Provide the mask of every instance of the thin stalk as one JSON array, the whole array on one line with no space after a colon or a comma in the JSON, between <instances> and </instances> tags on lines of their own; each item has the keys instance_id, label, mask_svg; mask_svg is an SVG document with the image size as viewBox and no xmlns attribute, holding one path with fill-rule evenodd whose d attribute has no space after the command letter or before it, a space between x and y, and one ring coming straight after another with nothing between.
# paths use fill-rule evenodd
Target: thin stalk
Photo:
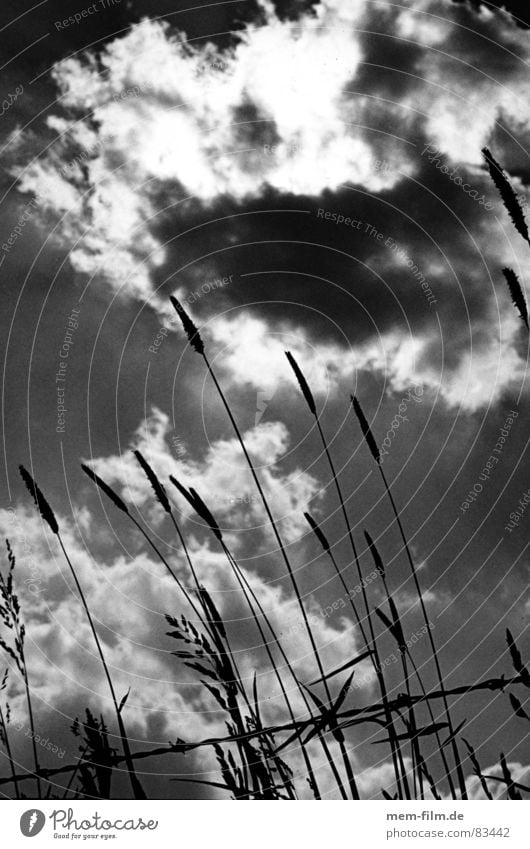
<instances>
[{"instance_id":1,"label":"thin stalk","mask_svg":"<svg viewBox=\"0 0 530 849\"><path fill-rule=\"evenodd\" d=\"M14 765L14 762L10 745L6 721L1 706L0 708L0 727L2 730L2 734L10 767L16 798L20 800L20 795L19 788Z\"/></svg>"},{"instance_id":2,"label":"thin stalk","mask_svg":"<svg viewBox=\"0 0 530 849\"><path fill-rule=\"evenodd\" d=\"M120 736L122 741L125 759L131 785L135 799L146 799L147 797L136 775L128 739L110 674L90 611L89 607L76 573L65 547L60 533L58 532L57 537L75 583L79 596L84 608L94 639L109 687L117 719Z\"/></svg>"},{"instance_id":3,"label":"thin stalk","mask_svg":"<svg viewBox=\"0 0 530 849\"><path fill-rule=\"evenodd\" d=\"M189 752L216 744L221 745L235 742L233 737L215 737L189 743L181 742L153 749L137 751L131 754L134 760L143 760L167 754L175 755ZM524 679L520 674L510 679L503 677L483 680L470 685L461 685L445 692L450 696L459 696L478 691L505 691L508 687L524 684ZM337 713L336 720L344 723L342 727L346 727L346 723L361 723L384 716L384 707L381 702L363 707ZM272 727L266 730L273 735L308 729L311 723L306 720ZM62 765L53 769L42 769L43 776L48 780L53 777L70 773L78 767L78 763ZM411 700L414 704L441 699L443 694L439 691L434 691L424 695L412 695ZM399 710L404 704L401 696L390 703L392 710ZM17 774L16 778L20 782L34 779L32 774L25 772ZM125 761L124 756L118 754L111 758L111 765L116 766ZM257 738L263 731L254 730L245 732L245 739ZM12 782L12 776L0 777L0 786ZM486 775L487 780L505 781L502 777ZM530 788L518 783L517 788L530 792Z\"/></svg>"},{"instance_id":4,"label":"thin stalk","mask_svg":"<svg viewBox=\"0 0 530 849\"><path fill-rule=\"evenodd\" d=\"M456 799L456 790L452 779L450 767L446 757L444 748L438 731L436 731L436 738L445 773L453 800ZM410 652L407 647L407 654L413 668L417 680L422 692L423 696L427 695L425 687L417 666ZM430 701L426 701L427 708L432 725L436 725L436 720L431 705Z\"/></svg>"},{"instance_id":5,"label":"thin stalk","mask_svg":"<svg viewBox=\"0 0 530 849\"><path fill-rule=\"evenodd\" d=\"M231 567L235 572L246 600L259 629L260 626L247 594L247 590L251 594L261 613L281 653L311 717L312 717L311 709L305 692L293 670L289 660L284 651L280 641L273 628L262 606L249 583L225 543L218 523L206 504L194 489L187 490L180 482L170 475L170 481L198 515L204 520L225 554ZM340 788L340 779L323 734L319 731L317 735L322 745L327 760L333 775ZM321 798L309 760L306 760L309 778L313 783L313 790L318 800ZM170 507L164 490L161 495ZM157 491L161 486L160 482L156 481ZM263 635L263 640L266 646L267 642ZM244 582L246 589L240 583Z\"/></svg>"},{"instance_id":6,"label":"thin stalk","mask_svg":"<svg viewBox=\"0 0 530 849\"><path fill-rule=\"evenodd\" d=\"M380 660L370 610L362 576L360 564L343 495L330 451L320 421L315 401L309 385L303 373L293 355L289 352L285 352L288 361L293 371L310 412L314 417L322 444L334 482L352 551L363 596L364 605L369 626L372 645L371 650L359 615L350 595L345 581L327 541L321 531L318 537L331 558L332 563L350 602L354 616L361 631L366 648L370 650L370 657L375 670L381 692L383 703L388 704L386 686L380 664ZM391 712L388 710L387 716L389 740L398 793L402 798L401 781L402 779L406 798L410 796L406 774L400 748L394 726ZM398 760L401 767L401 780L398 766ZM309 523L313 527L313 520L308 518Z\"/></svg>"},{"instance_id":7,"label":"thin stalk","mask_svg":"<svg viewBox=\"0 0 530 849\"><path fill-rule=\"evenodd\" d=\"M211 631L208 627L191 597L175 573L158 547L152 540L136 519L130 513L129 515L131 520L156 554L157 556L172 576L188 601L198 618L198 620L211 636L213 636ZM228 657L229 656L234 670L235 676L234 683L238 689L251 715L252 713L252 708L245 689L243 685L241 676L230 645L227 640Z\"/></svg>"},{"instance_id":8,"label":"thin stalk","mask_svg":"<svg viewBox=\"0 0 530 849\"><path fill-rule=\"evenodd\" d=\"M179 525L176 520L172 510L169 515L170 515L172 522L178 536L180 543L185 555L197 592L200 588L198 579L186 542Z\"/></svg>"},{"instance_id":9,"label":"thin stalk","mask_svg":"<svg viewBox=\"0 0 530 849\"><path fill-rule=\"evenodd\" d=\"M251 595L266 623L288 669L298 689L311 718L312 716L311 709L306 694L297 677L278 637L257 596L224 541L219 525L205 504L195 491L187 491L174 477L170 476L170 480L195 511L199 513L207 523L212 533L224 552L232 569L235 573L245 598L260 632L264 645L269 653L268 644L246 591ZM308 773L310 783L316 798L320 800L321 796L306 748L300 740L301 746ZM271 664L277 675L292 721L296 721L279 672L271 655L269 655ZM318 736L323 748L329 765L335 778L337 774L336 768L324 738L319 732Z\"/></svg>"},{"instance_id":10,"label":"thin stalk","mask_svg":"<svg viewBox=\"0 0 530 849\"><path fill-rule=\"evenodd\" d=\"M130 520L159 558L189 603L209 637L217 644L217 635L213 624L210 629L188 592L169 564L167 560L140 524L130 512L127 505L108 484L87 466L82 465L83 471ZM228 639L219 646L221 653L226 659L232 678L229 683L235 685L235 696L227 692L230 714L235 723L240 739L245 729L237 698L238 691L242 695L251 716L252 708L242 682ZM157 498L167 512L171 513L171 507L164 488L149 465L139 451L135 451L136 457L152 485ZM243 771L246 777L247 764L250 770L255 790L258 791L260 780L258 773L259 764L255 769L251 759L247 758L248 750L243 744L237 743L242 759ZM206 621L210 621L207 611L203 605ZM202 604L202 596L199 586L198 591L198 597Z\"/></svg>"},{"instance_id":11,"label":"thin stalk","mask_svg":"<svg viewBox=\"0 0 530 849\"><path fill-rule=\"evenodd\" d=\"M422 613L428 632L430 644L443 701L444 711L446 717L451 738L451 746L455 761L458 780L462 799L468 799L464 774L456 740L452 719L447 698L445 694L445 687L441 667L435 642L429 625L429 621L423 597L416 570L398 511L384 472L379 461L378 467L396 520L412 574Z\"/></svg>"},{"instance_id":12,"label":"thin stalk","mask_svg":"<svg viewBox=\"0 0 530 849\"><path fill-rule=\"evenodd\" d=\"M231 423L242 450L267 515L268 520L278 545L300 608L305 627L319 672L325 683L326 695L331 706L331 695L325 677L323 666L309 622L298 585L282 540L260 481L246 447L240 431L225 396L212 367L204 351L202 356ZM347 800L347 795L341 779L339 777L339 787L342 797ZM358 800L359 796L354 780L351 786L353 798ZM350 769L350 765L346 766L347 756L342 752L346 770Z\"/></svg>"},{"instance_id":13,"label":"thin stalk","mask_svg":"<svg viewBox=\"0 0 530 849\"><path fill-rule=\"evenodd\" d=\"M210 627L197 606L192 597L182 582L178 577L156 544L152 540L141 525L130 512L128 515L131 521L160 560L172 578L197 617L197 621L210 637L213 637ZM197 590L201 587L197 581Z\"/></svg>"},{"instance_id":14,"label":"thin stalk","mask_svg":"<svg viewBox=\"0 0 530 849\"><path fill-rule=\"evenodd\" d=\"M417 725L414 710L411 703L409 706L409 719L411 738L411 752L413 775L413 787L414 797L417 798L417 781L420 789L420 798L424 800L423 783L420 766L422 757L417 736ZM401 660L404 679L407 696L410 702L411 693L409 672L405 653L400 651Z\"/></svg>"},{"instance_id":15,"label":"thin stalk","mask_svg":"<svg viewBox=\"0 0 530 849\"><path fill-rule=\"evenodd\" d=\"M370 609L366 589L364 583L357 549L351 528L351 524L333 461L318 415L315 410L315 418L317 427L333 478L355 563L371 638L372 652L371 658L374 665L383 703L388 705L388 695L380 663L380 658ZM399 792L399 773L397 769L396 759L400 760L403 787L406 799L410 799L410 791L399 744L395 738L396 733L391 712L389 710L387 715L389 739L394 741L391 744L391 751L398 789ZM334 564L347 593L347 587L336 563ZM365 644L369 649L369 644L361 624L361 630Z\"/></svg>"},{"instance_id":16,"label":"thin stalk","mask_svg":"<svg viewBox=\"0 0 530 849\"><path fill-rule=\"evenodd\" d=\"M40 778L40 769L35 739L35 729L32 702L29 684L29 678L28 674L24 648L24 636L21 632L18 622L15 617L14 624L13 622L18 644L24 684L28 709L28 715L32 740L32 746L35 769L35 774L37 790L37 798L42 799L42 792Z\"/></svg>"},{"instance_id":17,"label":"thin stalk","mask_svg":"<svg viewBox=\"0 0 530 849\"><path fill-rule=\"evenodd\" d=\"M197 590L200 595L200 586L198 580L185 539L172 511L171 507L169 507L169 514L187 560ZM268 653L271 664L272 665L281 688L282 692L291 720L294 721L294 715L279 672L275 666L273 658L267 645L265 639L253 610L251 607L251 611L258 626ZM292 799L296 798L291 784L283 773L283 769L280 768L280 773L285 783L286 788L289 795ZM307 759L307 754L302 746L303 752Z\"/></svg>"},{"instance_id":18,"label":"thin stalk","mask_svg":"<svg viewBox=\"0 0 530 849\"><path fill-rule=\"evenodd\" d=\"M217 644L217 638L207 626L189 594L172 569L161 551L133 516L128 512L129 517L172 576L192 607L197 616L199 621ZM243 680L238 667L234 654L227 637L219 650L229 659L230 668L234 678L228 683L233 683L242 697L251 717L253 713L253 709L243 684ZM254 763L247 747L238 742L238 747L242 759L244 772L246 773L245 760L251 775L255 792L259 793L260 779L256 771ZM231 715L241 735L246 730L236 698L231 705Z\"/></svg>"},{"instance_id":19,"label":"thin stalk","mask_svg":"<svg viewBox=\"0 0 530 849\"><path fill-rule=\"evenodd\" d=\"M295 721L294 713L281 676L259 619L247 594L247 589L257 603L258 600L250 585L239 566L224 543L221 543L224 552L235 574L242 592L246 600L255 623L258 629L262 643L266 651L270 663L281 690L282 696L285 702L291 721ZM304 758L312 786L315 786L315 778L309 758L306 750L300 740L302 754ZM269 624L262 607L258 602L259 608L267 624ZM320 794L317 787L318 797Z\"/></svg>"},{"instance_id":20,"label":"thin stalk","mask_svg":"<svg viewBox=\"0 0 530 849\"><path fill-rule=\"evenodd\" d=\"M227 546L222 543L226 555L240 581L244 583L246 588L252 597L268 628L294 681L298 688L307 709L313 720L313 716L309 702L304 692L271 622L254 591ZM272 666L275 672L286 701L287 706L292 722L296 721L286 693L282 678L277 668L264 633L248 598L246 598L260 632L261 638L266 649ZM317 798L322 799L305 745L300 741L301 748L308 771L311 786L315 788ZM337 772L331 754L323 736L319 734L319 738L322 744L330 768L337 781Z\"/></svg>"},{"instance_id":21,"label":"thin stalk","mask_svg":"<svg viewBox=\"0 0 530 849\"><path fill-rule=\"evenodd\" d=\"M382 700L385 710L385 726L392 741L391 750L394 771L399 798L403 798L402 783L405 789L405 798L410 798L406 775L406 770L399 743L396 738L396 733L385 683L376 642L372 634L372 649L366 634L362 621L355 605L349 595L349 591L331 548L329 546L325 549L346 594L349 598L351 608L361 632L365 646L369 649L374 669L382 695ZM363 584L361 575L360 586Z\"/></svg>"},{"instance_id":22,"label":"thin stalk","mask_svg":"<svg viewBox=\"0 0 530 849\"><path fill-rule=\"evenodd\" d=\"M456 793L450 770L438 730L435 734L438 745L440 754L452 797L456 800ZM414 671L419 685L425 696L426 692L421 675L408 646L404 643L404 652L409 659ZM384 568L380 571L384 586L388 603L390 604L390 594L385 572ZM429 701L426 703L432 724L435 725L436 721ZM369 545L375 554L375 545L366 533L365 534ZM407 693L410 700L410 681L407 674L406 680L407 686ZM418 753L420 756L418 760L418 769L423 761L418 748ZM421 769L419 769L419 775L421 781Z\"/></svg>"},{"instance_id":23,"label":"thin stalk","mask_svg":"<svg viewBox=\"0 0 530 849\"><path fill-rule=\"evenodd\" d=\"M407 556L424 619L429 635L429 639L443 700L444 709L451 737L451 742L462 799L467 799L467 792L465 784L465 780L448 703L446 696L441 668L436 647L432 633L429 627L429 621L415 567L397 508L382 467L380 452L367 420L356 397L351 396L351 402L358 419L364 437L381 475L386 493L389 498Z\"/></svg>"},{"instance_id":24,"label":"thin stalk","mask_svg":"<svg viewBox=\"0 0 530 849\"><path fill-rule=\"evenodd\" d=\"M83 750L80 755L75 769L73 770L69 780L63 794L62 799L66 799L67 796L78 772L82 761L85 755L88 750L88 744Z\"/></svg>"}]
</instances>

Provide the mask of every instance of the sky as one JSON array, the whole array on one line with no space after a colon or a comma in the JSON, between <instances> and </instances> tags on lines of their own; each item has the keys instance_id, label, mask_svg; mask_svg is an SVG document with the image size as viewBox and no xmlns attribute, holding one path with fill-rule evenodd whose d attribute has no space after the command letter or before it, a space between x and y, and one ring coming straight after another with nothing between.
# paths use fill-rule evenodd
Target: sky
<instances>
[{"instance_id":1,"label":"sky","mask_svg":"<svg viewBox=\"0 0 530 849\"><path fill-rule=\"evenodd\" d=\"M349 581L355 579L348 545L319 438L283 352L292 350L310 383L337 468L366 573L373 569L362 531L374 536L388 569L408 634L422 624L398 530L348 399L356 393L371 424L412 547L447 681L453 686L512 672L504 635L508 626L528 657L528 518L522 507L529 485L527 469L528 334L510 298L501 268L514 268L528 297L530 249L509 220L480 154L485 145L503 165L524 208L529 195L530 96L528 18L518 4L346 0L198 3L185 12L170 2L77 2L5 3L0 19L2 46L0 277L2 282L3 414L1 525L17 556L18 587L27 626L28 664L35 693L37 724L72 760L79 746L68 725L88 707L111 714L111 706L89 632L55 540L42 523L17 473L20 462L30 469L57 513L121 692L131 688L126 717L139 747L222 734L222 720L205 691L173 656L164 616L188 609L143 539L94 489L79 467L85 461L126 499L183 577L187 573L182 553L132 454L140 448L164 481L171 473L204 496L306 681L316 674L289 583L228 418L201 358L190 347L168 299L176 294L192 315L268 493L328 665L338 667L362 648L360 634L338 600L342 592L302 515L308 510L321 524ZM201 575L229 624L247 680L257 671L267 714L275 722L286 718L262 648L225 561L208 532L176 494L174 499ZM506 693L459 701L454 708L482 762L493 774L502 750L521 781L529 779L526 723L514 716ZM376 799L392 779L381 747L353 732L349 738L363 796ZM146 761L148 792L161 798L200 797L206 790L166 780L174 764ZM207 751L177 762L181 774L209 775L213 757ZM26 722L21 685L12 674L8 693L14 715ZM375 687L367 671L350 703L368 703ZM22 764L29 743L21 732L14 746ZM427 663L427 641L418 641L416 657ZM322 764L322 780L331 799L335 791ZM382 603L381 588L373 586L370 600Z\"/></svg>"}]
</instances>

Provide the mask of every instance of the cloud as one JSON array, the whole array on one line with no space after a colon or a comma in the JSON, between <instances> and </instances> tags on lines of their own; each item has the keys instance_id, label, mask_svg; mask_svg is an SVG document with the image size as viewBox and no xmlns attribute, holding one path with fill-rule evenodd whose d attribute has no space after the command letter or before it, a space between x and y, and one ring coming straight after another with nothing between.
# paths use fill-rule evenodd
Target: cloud
<instances>
[{"instance_id":1,"label":"cloud","mask_svg":"<svg viewBox=\"0 0 530 849\"><path fill-rule=\"evenodd\" d=\"M489 335L490 327L485 325L476 332L477 340L461 356L455 367L444 368L444 361L437 370L430 356L434 342L427 333L406 336L402 333L390 331L346 351L339 345L313 341L303 327L273 326L262 319L244 315L231 319L216 317L211 320L208 333L217 344L218 356L228 380L235 386L250 385L272 396L280 387L292 389L293 381L285 357L285 349L291 349L301 365L314 393L331 399L340 394L347 400L349 392L354 389L360 373L375 374L386 383L388 391L396 394L405 393L415 386L422 386L434 398L438 393L448 406L470 413L489 403L494 404L509 388L519 386L525 379L525 364L518 352L520 321L512 309L502 315L502 326L498 335Z\"/></svg>"},{"instance_id":2,"label":"cloud","mask_svg":"<svg viewBox=\"0 0 530 849\"><path fill-rule=\"evenodd\" d=\"M164 570L145 549L129 556L107 554L106 559L95 559L82 533L88 524L86 506L82 512L82 528L59 516L64 542L95 620L117 693L121 696L131 689L125 716L132 739L159 744L179 736L192 741L225 734L224 720L215 702L188 668L182 667L171 654L176 647L166 634L165 612L194 621L196 616ZM58 725L57 735L64 735L69 719L82 714L85 706L104 714L112 729L112 708L107 685L86 619L55 537L44 534L41 520L30 510L0 511L1 533L10 536L17 560L15 580L27 629L26 648L37 728L43 730L52 722ZM222 554L190 538L190 545L199 580L207 586L225 622L242 678L250 691L256 673L263 721L275 724L289 721L278 683L271 671L268 657L234 575ZM318 673L297 603L289 591L246 568L246 576L281 641L300 680L312 680ZM317 599L306 595L305 602L312 621L313 635L326 668L342 665L358 653L357 635L350 621L341 618L332 624L319 614ZM25 717L26 709L23 691L14 673L10 679L9 697L15 719ZM280 656L271 641L296 714L302 715L305 708ZM193 760L195 770L208 774L217 768L210 751L201 749ZM171 553L170 562L186 585L189 579L182 553Z\"/></svg>"},{"instance_id":3,"label":"cloud","mask_svg":"<svg viewBox=\"0 0 530 849\"><path fill-rule=\"evenodd\" d=\"M145 235L153 208L153 189L158 183L175 185L173 204L180 205L190 196L207 204L226 194L240 200L261 193L267 185L287 194L314 195L348 182L376 192L391 189L408 175L418 174L418 161L392 132L383 140L382 124L399 112L404 131L414 102L415 112L426 116L425 136L456 161L480 164L480 151L501 113L519 124L529 85L523 70L524 36L486 10L474 18L475 28L491 31L495 26L498 41L511 43L498 76L509 81L509 88L479 72L470 91L468 74L473 74L473 64L463 64L459 56L470 37L459 20L465 13L431 1L411 9L375 10L366 1L325 0L296 21L278 19L269 5L265 22L244 28L234 48L220 54L211 43L197 49L163 23L145 20L106 46L99 62L90 57L72 57L56 64L54 72L64 108L76 114L91 112L90 120L50 117L47 123L58 135L50 153L23 170L20 189L45 194L58 212L71 211L61 228L70 241L89 225L94 232L84 235L71 260L87 274L111 259L110 242L121 257L121 243L135 259L156 255L156 244ZM355 94L355 81L370 45L365 45L360 28L378 22L384 34L408 41L420 52L415 69L423 84L403 88L394 103ZM117 274L118 258L105 273L120 286L129 272ZM480 120L466 121L471 96ZM384 169L376 167L387 144ZM375 127L375 139L364 129L363 125ZM106 233L107 250L99 243ZM462 128L468 134L462 147Z\"/></svg>"},{"instance_id":4,"label":"cloud","mask_svg":"<svg viewBox=\"0 0 530 849\"><path fill-rule=\"evenodd\" d=\"M187 488L193 487L199 492L222 527L224 520L234 519L251 530L262 527L264 535L268 533L265 509L256 492L255 484L236 439L219 439L211 443L203 460L195 460L188 456L174 456L168 444L170 429L168 415L156 408L138 427L130 448L119 455L90 459L91 468L108 483L118 487L123 496L141 510L145 510L149 522L157 526L165 519L162 509L155 501L150 484L133 455L133 450L140 450L164 484L181 517L197 530L202 526L202 522L183 498L168 481L169 475L173 475ZM321 491L316 477L297 468L283 475L278 467L289 446L289 435L286 426L279 422L263 422L242 435L248 451L259 472L262 485L287 542L297 541L306 525L302 514ZM230 537L235 546L241 546L246 534L242 531Z\"/></svg>"},{"instance_id":5,"label":"cloud","mask_svg":"<svg viewBox=\"0 0 530 849\"><path fill-rule=\"evenodd\" d=\"M449 406L472 412L521 386L524 363L520 333L500 272L502 264L516 265L524 281L530 269L498 199L492 216L421 155L428 144L480 192L496 199L481 161L480 148L493 140L497 156L513 171L517 189L525 191L518 178L522 147L529 141L527 44L506 13L483 9L478 12L433 0L383 9L363 0L323 0L294 20L278 18L270 4L263 2L260 22L242 27L230 48L221 51L211 43L198 47L166 24L146 19L106 45L97 61L91 54L59 61L53 70L63 108L47 119L55 142L32 161L20 162L24 146L16 151L19 190L40 196L47 223L55 215L54 240L67 249L75 271L104 280L120 297L140 299L167 319L166 292L190 250L185 238L199 228L206 249L212 236L203 228L205 212L222 222L209 262L215 274L219 239L231 247L255 236L264 219L245 215L270 196L290 205L326 197L330 210L345 194L365 223L376 222L386 238L391 234L433 288L438 306L433 311L403 261L362 234L334 229L347 248L341 262L353 252L359 262L347 336L356 340L338 371L354 367L385 373L397 392L416 379L435 389ZM304 296L333 320L346 320L341 298L318 293ZM286 306L285 325L305 328L309 344L321 342L308 316L297 322ZM247 314L254 311L241 287L233 286L222 295ZM184 288L192 288L199 274L195 254L180 273ZM231 327L248 334L240 345L247 350L251 325L243 318ZM272 346L268 341L251 352L254 365ZM218 300L200 301L208 317L216 312ZM226 339L228 324L212 328L221 344ZM233 353L234 382L245 379ZM443 346L442 333L451 328L452 344ZM385 285L387 296L382 297L372 271ZM321 223L317 246L328 238ZM344 354L344 343L336 338L335 345Z\"/></svg>"},{"instance_id":6,"label":"cloud","mask_svg":"<svg viewBox=\"0 0 530 849\"><path fill-rule=\"evenodd\" d=\"M520 783L528 785L530 774L530 766L522 764L516 761L510 762L509 760L507 764L514 782ZM468 789L470 799L484 799L485 797L478 777L472 776L466 779L466 785ZM507 799L506 786L502 781L487 780L487 784L493 799ZM500 764L494 764L483 769L484 775L490 775L502 778L503 774Z\"/></svg>"}]
</instances>

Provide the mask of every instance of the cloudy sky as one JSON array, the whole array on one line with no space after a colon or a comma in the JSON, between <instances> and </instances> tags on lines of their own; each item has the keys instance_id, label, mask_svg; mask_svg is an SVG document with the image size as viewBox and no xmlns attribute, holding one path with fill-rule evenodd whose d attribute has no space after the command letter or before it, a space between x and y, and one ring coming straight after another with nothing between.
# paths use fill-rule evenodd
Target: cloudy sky
<instances>
[{"instance_id":1,"label":"cloudy sky","mask_svg":"<svg viewBox=\"0 0 530 849\"><path fill-rule=\"evenodd\" d=\"M349 393L357 393L369 418L416 558L433 632L451 686L512 672L503 633L509 627L528 656L528 517L521 506L530 485L527 471L528 335L507 291L501 268L513 267L529 295L530 251L508 217L484 165L480 149L487 145L506 169L524 207L529 194L530 94L528 26L516 4L506 4L516 17L489 4L425 0L397 4L375 0L245 0L180 9L170 0L20 3L9 0L2 10L1 198L0 253L3 355L2 534L12 540L28 634L28 655L39 727L73 759L78 745L67 726L87 706L111 714L111 705L84 618L56 544L37 517L17 474L19 462L30 468L58 514L121 692L131 688L126 716L133 735L143 747L224 732L211 700L172 654L163 615L187 609L142 539L94 490L79 468L85 460L121 493L184 577L183 556L131 454L139 447L163 479L172 473L205 496L275 623L301 676L316 677L292 593L233 432L201 358L189 348L168 299L179 295L197 324L273 505L327 663L337 667L358 652L362 643L346 609L322 614L342 593L302 516L307 509L320 520L348 576L350 554L319 440L283 352L294 352L313 389L347 498L365 572L373 569L362 535L368 529L383 554L409 635L422 626L403 551L375 468L349 408ZM232 629L245 675L257 670L271 720L285 719L259 640L225 564L207 530L174 498L200 572ZM484 764L493 770L501 749L521 780L528 776L527 728L503 694L456 702L455 712ZM391 780L389 765L371 740L349 737L363 795L376 798ZM198 796L204 791L166 781L174 764L147 761L145 782L152 796ZM211 764L207 753L178 762L177 771L206 776ZM9 692L13 712L24 721L24 701L14 674ZM350 704L365 704L375 692L368 674ZM21 732L13 745L22 763L29 751ZM418 644L416 658L427 661L427 646ZM370 601L378 605L384 596L374 586Z\"/></svg>"}]
</instances>

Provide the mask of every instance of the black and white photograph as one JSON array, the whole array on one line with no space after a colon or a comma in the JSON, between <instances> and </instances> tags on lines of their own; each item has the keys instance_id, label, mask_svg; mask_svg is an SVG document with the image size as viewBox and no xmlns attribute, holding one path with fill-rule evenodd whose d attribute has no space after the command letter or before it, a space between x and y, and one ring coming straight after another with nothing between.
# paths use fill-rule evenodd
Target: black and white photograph
<instances>
[{"instance_id":1,"label":"black and white photograph","mask_svg":"<svg viewBox=\"0 0 530 849\"><path fill-rule=\"evenodd\" d=\"M530 6L510 0L222 0L3 0L0 15L0 251L2 370L0 553L0 793L11 846L57 845L57 839L120 839L123 846L174 845L179 812L194 811L194 845L208 847L209 812L226 811L238 834L220 846L247 847L255 830L266 844L320 846L304 818L335 815L341 838L361 846L494 845L523 849L523 809L507 803L530 800L529 386L530 212ZM261 816L208 802L302 801L305 814L281 808L300 834L275 831L276 809ZM352 809L314 807L322 800L357 803Z\"/></svg>"}]
</instances>

